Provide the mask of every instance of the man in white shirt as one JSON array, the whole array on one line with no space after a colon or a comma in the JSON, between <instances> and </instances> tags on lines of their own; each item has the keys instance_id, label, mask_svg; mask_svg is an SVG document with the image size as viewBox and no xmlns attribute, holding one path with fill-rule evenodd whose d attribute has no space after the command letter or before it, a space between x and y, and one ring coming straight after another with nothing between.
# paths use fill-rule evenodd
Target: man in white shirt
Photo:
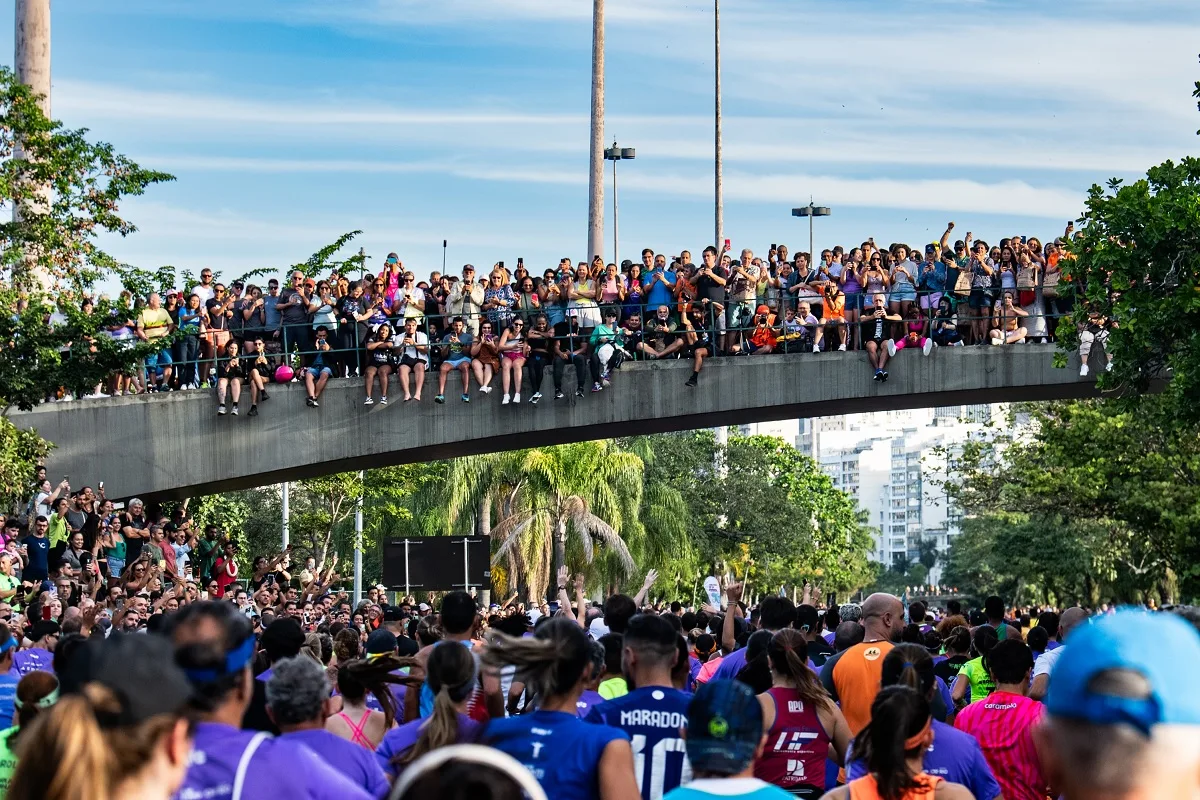
<instances>
[{"instance_id":1,"label":"man in white shirt","mask_svg":"<svg viewBox=\"0 0 1200 800\"><path fill-rule=\"evenodd\" d=\"M1058 637L1064 644L1052 650L1048 650L1038 657L1034 666L1032 682L1030 687L1029 698L1041 701L1046 694L1049 684L1052 670L1067 646L1065 642L1069 633L1076 627L1088 619L1087 612L1078 607L1072 607L1065 610L1060 619Z\"/></svg>"}]
</instances>

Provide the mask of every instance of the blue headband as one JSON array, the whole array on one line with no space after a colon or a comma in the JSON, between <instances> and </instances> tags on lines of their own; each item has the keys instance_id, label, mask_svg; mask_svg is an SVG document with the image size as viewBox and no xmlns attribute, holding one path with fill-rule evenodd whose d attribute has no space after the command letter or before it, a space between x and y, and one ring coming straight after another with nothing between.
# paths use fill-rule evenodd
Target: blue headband
<instances>
[{"instance_id":1,"label":"blue headband","mask_svg":"<svg viewBox=\"0 0 1200 800\"><path fill-rule=\"evenodd\" d=\"M223 670L209 669L185 669L184 672L190 681L197 684L207 684L216 682L219 678L236 672L246 667L255 654L255 637L252 633L242 644L227 654Z\"/></svg>"},{"instance_id":2,"label":"blue headband","mask_svg":"<svg viewBox=\"0 0 1200 800\"><path fill-rule=\"evenodd\" d=\"M18 646L18 642L14 635L5 642L0 643L0 656L17 647Z\"/></svg>"}]
</instances>

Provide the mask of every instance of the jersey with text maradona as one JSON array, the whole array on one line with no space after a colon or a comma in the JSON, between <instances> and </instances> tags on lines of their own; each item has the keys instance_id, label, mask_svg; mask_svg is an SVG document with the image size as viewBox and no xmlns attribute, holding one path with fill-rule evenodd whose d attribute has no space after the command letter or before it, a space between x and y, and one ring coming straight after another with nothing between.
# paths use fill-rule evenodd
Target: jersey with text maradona
<instances>
[{"instance_id":1,"label":"jersey with text maradona","mask_svg":"<svg viewBox=\"0 0 1200 800\"><path fill-rule=\"evenodd\" d=\"M660 687L647 687L634 690L623 696L592 707L585 718L586 722L606 725L623 730L630 736L634 762L634 771L644 800L661 800L663 795L691 779L691 769L686 757L685 744L679 730L686 727L687 711L692 695L672 688Z\"/></svg>"}]
</instances>

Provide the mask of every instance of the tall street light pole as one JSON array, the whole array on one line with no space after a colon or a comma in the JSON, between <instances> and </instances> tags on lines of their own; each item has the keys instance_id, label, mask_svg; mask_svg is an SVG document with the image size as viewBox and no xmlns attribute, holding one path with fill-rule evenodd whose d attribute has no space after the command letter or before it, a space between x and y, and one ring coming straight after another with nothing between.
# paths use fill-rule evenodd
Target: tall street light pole
<instances>
[{"instance_id":1,"label":"tall street light pole","mask_svg":"<svg viewBox=\"0 0 1200 800\"><path fill-rule=\"evenodd\" d=\"M792 215L795 217L807 217L810 222L810 235L809 260L810 268L815 262L814 243L813 232L813 221L815 217L823 217L831 215L831 208L822 206L815 206L810 197L810 203L806 206L792 209Z\"/></svg>"},{"instance_id":2,"label":"tall street light pole","mask_svg":"<svg viewBox=\"0 0 1200 800\"><path fill-rule=\"evenodd\" d=\"M604 227L603 191L604 113L604 0L593 0L593 31L590 157L589 200L589 224L587 260L602 252Z\"/></svg>"},{"instance_id":3,"label":"tall street light pole","mask_svg":"<svg viewBox=\"0 0 1200 800\"><path fill-rule=\"evenodd\" d=\"M617 173L617 161L622 160L633 160L636 156L636 150L632 148L620 148L614 140L613 146L604 150L604 159L613 162L613 191L614 225L613 235L614 239L614 249L612 261L619 264L618 208Z\"/></svg>"},{"instance_id":4,"label":"tall street light pole","mask_svg":"<svg viewBox=\"0 0 1200 800\"><path fill-rule=\"evenodd\" d=\"M714 117L715 125L715 178L714 182L715 198L715 233L714 246L720 250L723 242L723 186L722 163L722 120L721 97L720 25L719 0L714 0L714 11L715 101Z\"/></svg>"}]
</instances>

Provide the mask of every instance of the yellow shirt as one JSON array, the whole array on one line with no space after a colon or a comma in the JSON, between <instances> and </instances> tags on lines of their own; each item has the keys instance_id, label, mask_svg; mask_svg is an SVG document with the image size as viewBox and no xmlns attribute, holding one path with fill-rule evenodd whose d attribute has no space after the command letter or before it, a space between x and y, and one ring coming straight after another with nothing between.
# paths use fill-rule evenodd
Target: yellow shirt
<instances>
[{"instance_id":1,"label":"yellow shirt","mask_svg":"<svg viewBox=\"0 0 1200 800\"><path fill-rule=\"evenodd\" d=\"M169 314L164 308L154 309L147 307L140 312L138 321L140 326L148 339L156 339L167 335L168 329L172 322Z\"/></svg>"}]
</instances>

